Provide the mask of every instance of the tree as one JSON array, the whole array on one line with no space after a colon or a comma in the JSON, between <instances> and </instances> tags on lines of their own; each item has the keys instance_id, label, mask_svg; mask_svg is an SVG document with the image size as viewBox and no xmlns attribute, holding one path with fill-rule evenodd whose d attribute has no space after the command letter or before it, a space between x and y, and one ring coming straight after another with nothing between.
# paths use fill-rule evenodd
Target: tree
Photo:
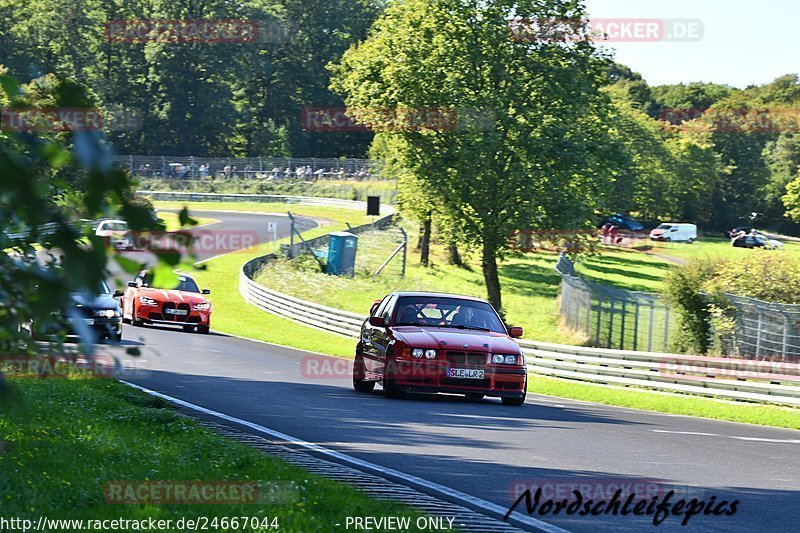
<instances>
[{"instance_id":1,"label":"tree","mask_svg":"<svg viewBox=\"0 0 800 533\"><path fill-rule=\"evenodd\" d=\"M339 64L334 66L333 88L343 93L350 113L358 120L376 130L398 137L402 158L424 184L421 193L439 202L448 214L463 221L464 241L480 248L482 267L489 300L499 309L502 303L497 263L508 249L510 233L519 229L542 227L571 229L588 225L608 182L607 144L601 122L608 109L608 98L598 90L606 79L607 61L589 41L559 42L542 38L520 39L510 35L509 19L514 16L531 19L585 20L585 11L574 2L554 1L407 0L392 3L365 41L347 51Z\"/></svg>"},{"instance_id":2,"label":"tree","mask_svg":"<svg viewBox=\"0 0 800 533\"><path fill-rule=\"evenodd\" d=\"M781 198L786 208L786 216L797 222L800 222L800 174L796 179L787 185L786 194Z\"/></svg>"}]
</instances>

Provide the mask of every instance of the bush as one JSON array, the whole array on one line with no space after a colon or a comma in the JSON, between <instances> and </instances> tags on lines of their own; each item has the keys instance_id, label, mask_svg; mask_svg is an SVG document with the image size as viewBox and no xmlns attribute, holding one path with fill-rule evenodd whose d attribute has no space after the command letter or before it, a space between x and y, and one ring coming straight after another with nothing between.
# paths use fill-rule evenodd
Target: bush
<instances>
[{"instance_id":1,"label":"bush","mask_svg":"<svg viewBox=\"0 0 800 533\"><path fill-rule=\"evenodd\" d=\"M663 294L668 304L678 315L678 332L670 348L680 352L706 353L723 351L723 342L733 333L735 311L726 294L749 297L765 301L788 304L800 303L800 264L790 256L779 251L753 250L752 255L734 260L695 260L684 266L673 268L665 278Z\"/></svg>"},{"instance_id":2,"label":"bush","mask_svg":"<svg viewBox=\"0 0 800 533\"><path fill-rule=\"evenodd\" d=\"M684 266L674 268L665 276L663 294L666 301L670 308L678 314L678 334L672 336L671 349L678 352L701 353L708 353L710 338L710 319L709 298L703 294L704 285L713 277L718 264L711 260L696 260Z\"/></svg>"}]
</instances>

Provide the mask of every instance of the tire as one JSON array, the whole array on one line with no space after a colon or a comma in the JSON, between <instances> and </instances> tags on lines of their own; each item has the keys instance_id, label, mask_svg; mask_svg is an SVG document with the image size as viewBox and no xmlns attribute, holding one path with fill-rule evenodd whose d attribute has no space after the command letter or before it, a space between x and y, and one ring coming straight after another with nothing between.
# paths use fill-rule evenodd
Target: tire
<instances>
[{"instance_id":1,"label":"tire","mask_svg":"<svg viewBox=\"0 0 800 533\"><path fill-rule=\"evenodd\" d=\"M512 406L522 406L525 401L525 394L521 397L505 397L501 398L503 405Z\"/></svg>"},{"instance_id":2,"label":"tire","mask_svg":"<svg viewBox=\"0 0 800 533\"><path fill-rule=\"evenodd\" d=\"M485 394L481 393L468 393L464 395L468 400L477 401L482 400L485 396Z\"/></svg>"},{"instance_id":3,"label":"tire","mask_svg":"<svg viewBox=\"0 0 800 533\"><path fill-rule=\"evenodd\" d=\"M190 326L184 325L183 327L183 331L186 332L192 332L195 330L195 326Z\"/></svg>"},{"instance_id":4,"label":"tire","mask_svg":"<svg viewBox=\"0 0 800 533\"><path fill-rule=\"evenodd\" d=\"M202 326L198 326L197 329L198 333L203 334L209 334L210 330L210 326L208 325L204 325L206 326L200 325Z\"/></svg>"},{"instance_id":5,"label":"tire","mask_svg":"<svg viewBox=\"0 0 800 533\"><path fill-rule=\"evenodd\" d=\"M663 241L668 243L672 242L672 241L671 237L665 237Z\"/></svg>"},{"instance_id":6,"label":"tire","mask_svg":"<svg viewBox=\"0 0 800 533\"><path fill-rule=\"evenodd\" d=\"M353 387L355 391L363 393L370 393L375 389L376 382L372 381L368 381L361 379L364 375L364 367L363 358L357 354L355 360L353 368Z\"/></svg>"},{"instance_id":7,"label":"tire","mask_svg":"<svg viewBox=\"0 0 800 533\"><path fill-rule=\"evenodd\" d=\"M393 380L389 378L385 375L382 383L385 397L392 399L402 399L405 395L406 391L396 385ZM388 370L384 370L386 374L393 373ZM390 353L387 353L387 358L392 356Z\"/></svg>"},{"instance_id":8,"label":"tire","mask_svg":"<svg viewBox=\"0 0 800 533\"><path fill-rule=\"evenodd\" d=\"M122 340L122 332L118 333L114 333L110 334L109 339L110 340L114 343L120 343Z\"/></svg>"},{"instance_id":9,"label":"tire","mask_svg":"<svg viewBox=\"0 0 800 533\"><path fill-rule=\"evenodd\" d=\"M690 238L688 242L688 244L692 244L696 241L695 240L694 238Z\"/></svg>"},{"instance_id":10,"label":"tire","mask_svg":"<svg viewBox=\"0 0 800 533\"><path fill-rule=\"evenodd\" d=\"M132 325L138 327L142 327L144 324L144 322L138 318L136 312L136 308L134 307L131 314L132 317L131 322Z\"/></svg>"}]
</instances>

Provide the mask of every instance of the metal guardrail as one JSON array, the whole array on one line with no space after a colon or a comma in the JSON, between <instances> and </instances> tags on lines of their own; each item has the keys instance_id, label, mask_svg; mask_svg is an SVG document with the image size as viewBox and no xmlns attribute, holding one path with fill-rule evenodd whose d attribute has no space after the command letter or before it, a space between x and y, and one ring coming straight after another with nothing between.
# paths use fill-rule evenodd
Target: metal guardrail
<instances>
[{"instance_id":1,"label":"metal guardrail","mask_svg":"<svg viewBox=\"0 0 800 533\"><path fill-rule=\"evenodd\" d=\"M526 340L519 340L530 371L543 375L611 385L643 387L662 391L758 402L800 406L800 364L790 363L604 349L562 345ZM350 338L359 339L361 325L367 316L339 310L297 298L263 287L254 281L243 267L240 278L240 292L247 302L263 310L301 324Z\"/></svg>"},{"instance_id":2,"label":"metal guardrail","mask_svg":"<svg viewBox=\"0 0 800 533\"><path fill-rule=\"evenodd\" d=\"M154 200L167 201L200 202L240 202L277 203L296 204L325 207L337 207L362 210L366 212L367 202L360 201L320 197L285 195L270 195L227 193L197 193L185 192L138 190L136 194L149 197ZM395 214L395 208L381 203L381 212L385 214Z\"/></svg>"}]
</instances>

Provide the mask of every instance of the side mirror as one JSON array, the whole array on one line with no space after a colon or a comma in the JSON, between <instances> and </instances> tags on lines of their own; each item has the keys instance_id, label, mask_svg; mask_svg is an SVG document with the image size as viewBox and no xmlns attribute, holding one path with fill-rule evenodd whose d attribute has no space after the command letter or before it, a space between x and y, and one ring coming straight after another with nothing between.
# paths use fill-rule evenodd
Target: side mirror
<instances>
[{"instance_id":1,"label":"side mirror","mask_svg":"<svg viewBox=\"0 0 800 533\"><path fill-rule=\"evenodd\" d=\"M371 316L369 319L369 324L374 327L385 327L386 325L385 319L382 317L375 316Z\"/></svg>"},{"instance_id":2,"label":"side mirror","mask_svg":"<svg viewBox=\"0 0 800 533\"><path fill-rule=\"evenodd\" d=\"M133 281L131 281L127 283L128 288L129 287L133 287L133 288L137 287L137 282Z\"/></svg>"},{"instance_id":3,"label":"side mirror","mask_svg":"<svg viewBox=\"0 0 800 533\"><path fill-rule=\"evenodd\" d=\"M374 314L375 311L381 302L383 300L375 300L371 306L370 311L370 316Z\"/></svg>"},{"instance_id":4,"label":"side mirror","mask_svg":"<svg viewBox=\"0 0 800 533\"><path fill-rule=\"evenodd\" d=\"M114 290L113 297L118 298L116 297L121 297L124 295L124 291L120 289Z\"/></svg>"},{"instance_id":5,"label":"side mirror","mask_svg":"<svg viewBox=\"0 0 800 533\"><path fill-rule=\"evenodd\" d=\"M523 336L523 328L518 326L513 326L509 328L509 334L511 338L522 338Z\"/></svg>"},{"instance_id":6,"label":"side mirror","mask_svg":"<svg viewBox=\"0 0 800 533\"><path fill-rule=\"evenodd\" d=\"M201 293L205 295L209 295L211 293L210 289L202 289Z\"/></svg>"}]
</instances>

